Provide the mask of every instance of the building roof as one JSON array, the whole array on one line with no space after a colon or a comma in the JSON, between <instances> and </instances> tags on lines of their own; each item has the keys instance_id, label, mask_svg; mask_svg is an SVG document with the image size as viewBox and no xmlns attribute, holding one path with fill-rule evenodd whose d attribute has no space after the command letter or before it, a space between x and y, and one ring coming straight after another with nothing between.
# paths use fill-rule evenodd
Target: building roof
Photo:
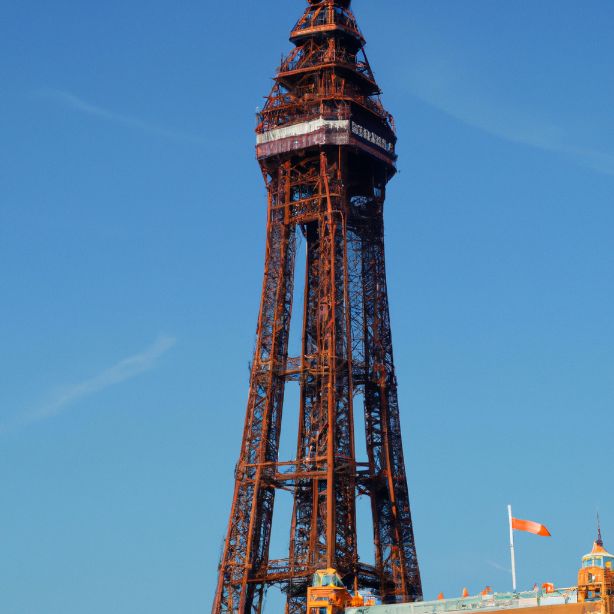
<instances>
[{"instance_id":1,"label":"building roof","mask_svg":"<svg viewBox=\"0 0 614 614\"><path fill-rule=\"evenodd\" d=\"M583 560L590 558L594 558L595 556L604 557L610 557L614 558L614 556L606 551L601 540L595 541L591 552L583 556Z\"/></svg>"}]
</instances>

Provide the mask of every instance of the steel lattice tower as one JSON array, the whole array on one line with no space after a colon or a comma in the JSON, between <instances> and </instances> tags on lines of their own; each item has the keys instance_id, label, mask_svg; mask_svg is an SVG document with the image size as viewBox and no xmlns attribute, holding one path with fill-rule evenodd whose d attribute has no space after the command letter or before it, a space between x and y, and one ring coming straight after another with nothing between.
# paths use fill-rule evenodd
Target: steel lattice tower
<instances>
[{"instance_id":1,"label":"steel lattice tower","mask_svg":"<svg viewBox=\"0 0 614 614\"><path fill-rule=\"evenodd\" d=\"M364 52L365 41L350 9L351 0L308 0L308 6L290 34L295 48L281 63L257 129L257 155L268 190L267 239L263 288L247 410L228 531L221 560L213 614L261 612L265 586L280 583L287 594L287 613L304 613L307 582L316 568L335 567L348 585L376 588L386 602L417 600L422 597L403 454L385 272L383 211L386 185L395 173L395 134L393 120L380 103L380 92ZM300 382L299 434L295 461L279 462L278 455L285 384L289 381ZM269 546L276 489L290 490L294 497L288 559L269 561ZM298 232L306 239L306 254L301 356L288 357ZM376 565L367 565L358 560L355 502L357 495L367 495L371 502ZM355 456L354 404L364 411L367 458L358 463Z\"/></svg>"}]
</instances>

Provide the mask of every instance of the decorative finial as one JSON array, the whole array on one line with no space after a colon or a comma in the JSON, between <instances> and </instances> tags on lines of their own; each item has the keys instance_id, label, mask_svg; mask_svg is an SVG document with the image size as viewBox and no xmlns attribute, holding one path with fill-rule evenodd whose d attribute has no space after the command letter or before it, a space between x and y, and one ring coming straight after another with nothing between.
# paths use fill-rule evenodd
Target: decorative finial
<instances>
[{"instance_id":1,"label":"decorative finial","mask_svg":"<svg viewBox=\"0 0 614 614\"><path fill-rule=\"evenodd\" d=\"M598 546L603 547L603 542L602 538L600 522L600 517L598 512L597 515L597 525L598 531L596 543Z\"/></svg>"}]
</instances>

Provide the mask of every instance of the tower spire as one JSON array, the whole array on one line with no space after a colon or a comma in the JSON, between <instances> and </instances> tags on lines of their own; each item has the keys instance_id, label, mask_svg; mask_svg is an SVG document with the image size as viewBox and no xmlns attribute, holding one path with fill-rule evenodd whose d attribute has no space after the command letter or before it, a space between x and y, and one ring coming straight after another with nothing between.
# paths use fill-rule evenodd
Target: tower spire
<instances>
[{"instance_id":1,"label":"tower spire","mask_svg":"<svg viewBox=\"0 0 614 614\"><path fill-rule=\"evenodd\" d=\"M598 546L603 547L603 542L601 530L600 520L600 516L598 512L597 513L597 537L596 542L595 542Z\"/></svg>"}]
</instances>

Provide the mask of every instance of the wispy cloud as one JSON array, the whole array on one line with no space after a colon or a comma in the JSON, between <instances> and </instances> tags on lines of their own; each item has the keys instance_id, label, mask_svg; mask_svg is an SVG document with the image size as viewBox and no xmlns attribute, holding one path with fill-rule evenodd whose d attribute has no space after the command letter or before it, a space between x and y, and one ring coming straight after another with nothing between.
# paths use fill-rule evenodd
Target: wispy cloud
<instances>
[{"instance_id":1,"label":"wispy cloud","mask_svg":"<svg viewBox=\"0 0 614 614\"><path fill-rule=\"evenodd\" d=\"M139 118L127 115L110 110L85 100L70 92L54 89L45 89L35 92L36 97L47 99L57 104L74 111L131 128L143 131L157 136L174 140L201 144L206 143L204 139L198 136L160 126L143 120Z\"/></svg>"},{"instance_id":2,"label":"wispy cloud","mask_svg":"<svg viewBox=\"0 0 614 614\"><path fill-rule=\"evenodd\" d=\"M490 566L496 569L504 572L511 573L511 569L504 566L500 564L490 560L486 560L486 563Z\"/></svg>"},{"instance_id":3,"label":"wispy cloud","mask_svg":"<svg viewBox=\"0 0 614 614\"><path fill-rule=\"evenodd\" d=\"M24 412L8 422L0 425L0 433L29 425L59 415L81 400L94 394L131 379L154 368L158 360L176 344L176 338L168 336L160 336L149 346L139 353L125 358L94 376L81 382L72 385L60 391L48 402L35 410Z\"/></svg>"},{"instance_id":4,"label":"wispy cloud","mask_svg":"<svg viewBox=\"0 0 614 614\"><path fill-rule=\"evenodd\" d=\"M568 157L577 163L601 173L614 176L614 152L599 150L579 144L583 139L571 133L568 125L540 115L534 110L527 111L503 102L495 97L485 88L470 80L462 78L463 70L457 66L452 67L442 62L433 62L409 67L409 83L412 94L423 102L467 125L509 142L528 146Z\"/></svg>"}]
</instances>

